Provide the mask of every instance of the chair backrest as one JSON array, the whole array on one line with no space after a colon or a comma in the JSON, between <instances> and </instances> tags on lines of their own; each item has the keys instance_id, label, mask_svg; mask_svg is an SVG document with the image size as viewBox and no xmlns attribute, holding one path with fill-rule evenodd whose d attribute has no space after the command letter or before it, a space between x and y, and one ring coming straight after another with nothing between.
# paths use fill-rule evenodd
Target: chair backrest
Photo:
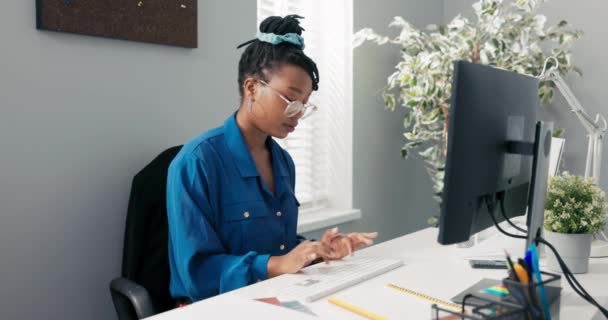
<instances>
[{"instance_id":1,"label":"chair backrest","mask_svg":"<svg viewBox=\"0 0 608 320\"><path fill-rule=\"evenodd\" d=\"M166 206L166 188L168 168L182 146L176 146L166 150L160 154L138 173L133 179L127 215L123 251L122 276L142 286L148 291L157 313L165 311L174 307L174 302L170 295L169 288L170 274L168 258L168 230Z\"/></svg>"}]
</instances>

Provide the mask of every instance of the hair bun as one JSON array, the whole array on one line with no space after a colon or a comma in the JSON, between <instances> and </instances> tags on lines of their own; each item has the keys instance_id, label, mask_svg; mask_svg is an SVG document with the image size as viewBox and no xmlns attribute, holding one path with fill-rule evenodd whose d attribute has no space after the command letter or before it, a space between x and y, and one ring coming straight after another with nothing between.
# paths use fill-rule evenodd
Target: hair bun
<instances>
[{"instance_id":1,"label":"hair bun","mask_svg":"<svg viewBox=\"0 0 608 320\"><path fill-rule=\"evenodd\" d=\"M276 16L271 16L267 18L262 21L259 28L260 32L267 33L273 33L279 35L284 35L289 33L293 33L301 35L304 30L300 25L299 19L303 19L303 17L296 15L288 15L284 17Z\"/></svg>"}]
</instances>

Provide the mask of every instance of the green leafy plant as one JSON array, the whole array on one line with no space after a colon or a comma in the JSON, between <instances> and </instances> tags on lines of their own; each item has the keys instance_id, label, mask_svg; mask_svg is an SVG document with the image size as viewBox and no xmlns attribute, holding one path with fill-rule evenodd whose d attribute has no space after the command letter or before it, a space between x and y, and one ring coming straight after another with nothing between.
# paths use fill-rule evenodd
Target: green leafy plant
<instances>
[{"instance_id":1,"label":"green leafy plant","mask_svg":"<svg viewBox=\"0 0 608 320\"><path fill-rule=\"evenodd\" d=\"M432 180L435 199L440 202L443 189L444 169L451 90L451 81L454 60L461 60L490 65L528 75L540 75L547 58L554 57L559 63L559 72L563 75L573 70L580 74L580 70L571 64L570 49L573 42L580 37L581 32L569 29L567 21L562 21L552 26L546 27L546 17L536 13L542 0L518 0L505 3L501 0L482 0L472 5L475 15L473 22L460 14L445 26L429 25L424 32L417 29L400 17L396 17L388 26L401 28L399 35L393 38L377 34L371 28L365 28L354 34L354 47L371 40L379 45L390 44L399 45L401 56L382 93L387 109L394 111L398 105L406 110L403 123L406 141L400 152L405 159L412 154L425 160L427 171ZM542 81L539 87L540 100L544 103L550 102L554 93L555 85L549 81ZM547 68L554 66L554 62L548 61Z\"/></svg>"},{"instance_id":2,"label":"green leafy plant","mask_svg":"<svg viewBox=\"0 0 608 320\"><path fill-rule=\"evenodd\" d=\"M549 182L545 207L545 218L544 226L547 230L560 233L575 234L585 233L590 234L595 234L604 229L607 217L606 212L607 206L605 196L605 192L598 188L595 182L592 178L585 178L580 176L570 175L564 172L564 174L550 178Z\"/></svg>"},{"instance_id":3,"label":"green leafy plant","mask_svg":"<svg viewBox=\"0 0 608 320\"><path fill-rule=\"evenodd\" d=\"M565 133L565 129L563 128L559 128L555 130L554 129L552 136L555 138L564 138Z\"/></svg>"}]
</instances>

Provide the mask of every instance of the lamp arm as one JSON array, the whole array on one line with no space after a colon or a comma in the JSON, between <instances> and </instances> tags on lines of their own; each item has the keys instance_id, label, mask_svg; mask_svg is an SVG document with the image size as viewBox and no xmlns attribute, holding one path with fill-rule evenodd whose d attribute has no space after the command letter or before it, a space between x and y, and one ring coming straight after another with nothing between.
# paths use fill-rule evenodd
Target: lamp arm
<instances>
[{"instance_id":1,"label":"lamp arm","mask_svg":"<svg viewBox=\"0 0 608 320\"><path fill-rule=\"evenodd\" d=\"M602 114L597 114L594 120L589 116L569 87L559 73L555 67L545 73L543 69L540 79L542 80L555 82L554 83L569 105L572 111L577 117L579 121L586 130L588 134L588 146L585 171L585 176L592 177L599 183L601 165L602 151L602 139L604 134L608 128L608 124L606 119Z\"/></svg>"},{"instance_id":2,"label":"lamp arm","mask_svg":"<svg viewBox=\"0 0 608 320\"><path fill-rule=\"evenodd\" d=\"M550 72L548 79L554 82L561 93L564 97L568 103L572 111L577 117L581 123L585 128L589 134L602 133L606 131L606 121L604 117L598 114L595 121L589 116L569 87L559 73L555 72ZM603 125L601 128L598 120L603 119Z\"/></svg>"},{"instance_id":3,"label":"lamp arm","mask_svg":"<svg viewBox=\"0 0 608 320\"><path fill-rule=\"evenodd\" d=\"M594 147L593 154L594 159L592 175L591 176L596 179L599 183L600 176L600 172L602 160L602 149L603 137L601 134L597 134L593 136Z\"/></svg>"}]
</instances>

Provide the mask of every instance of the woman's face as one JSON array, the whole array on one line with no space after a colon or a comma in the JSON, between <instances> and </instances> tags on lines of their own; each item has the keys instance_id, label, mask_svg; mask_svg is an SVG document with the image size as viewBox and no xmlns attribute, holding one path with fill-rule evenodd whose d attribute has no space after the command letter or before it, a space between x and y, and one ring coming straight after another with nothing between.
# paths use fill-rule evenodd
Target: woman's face
<instances>
[{"instance_id":1,"label":"woman's face","mask_svg":"<svg viewBox=\"0 0 608 320\"><path fill-rule=\"evenodd\" d=\"M306 104L312 92L312 81L308 73L300 67L286 64L277 68L274 72L270 73L267 82L256 80L249 86L255 86L252 94L253 102L251 112L252 119L257 128L262 131L271 136L279 138L285 138L289 133L293 132L303 114L302 112L290 116L284 113L288 103L285 99L292 101L299 101Z\"/></svg>"}]
</instances>

